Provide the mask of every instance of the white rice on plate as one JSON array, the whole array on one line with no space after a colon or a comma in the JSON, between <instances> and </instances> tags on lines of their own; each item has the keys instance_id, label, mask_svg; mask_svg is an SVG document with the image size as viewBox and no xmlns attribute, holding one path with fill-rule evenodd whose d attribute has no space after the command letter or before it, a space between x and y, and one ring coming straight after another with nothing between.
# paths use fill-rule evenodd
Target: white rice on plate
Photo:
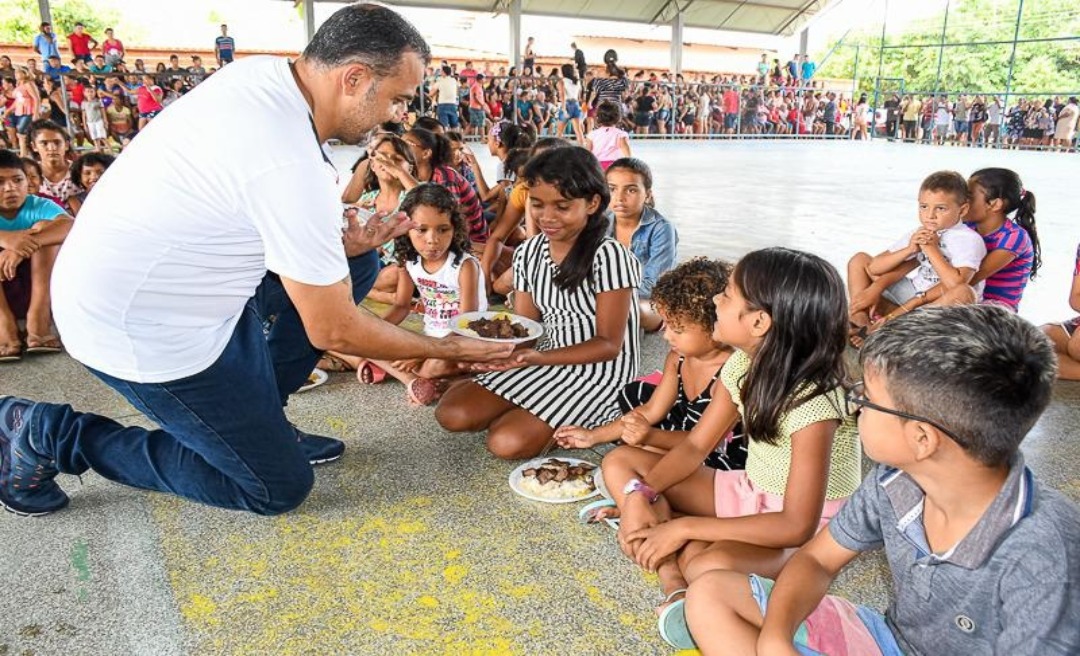
<instances>
[{"instance_id":1,"label":"white rice on plate","mask_svg":"<svg viewBox=\"0 0 1080 656\"><path fill-rule=\"evenodd\" d=\"M595 486L582 479L573 479L560 482L552 481L542 484L534 477L522 477L519 484L522 490L534 496L550 499L569 499L587 496L595 491Z\"/></svg>"}]
</instances>

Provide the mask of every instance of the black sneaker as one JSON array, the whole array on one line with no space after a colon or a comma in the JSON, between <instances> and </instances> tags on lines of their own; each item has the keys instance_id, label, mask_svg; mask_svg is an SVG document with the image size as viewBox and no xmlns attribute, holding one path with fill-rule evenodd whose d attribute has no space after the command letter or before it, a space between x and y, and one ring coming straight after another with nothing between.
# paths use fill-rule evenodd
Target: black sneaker
<instances>
[{"instance_id":1,"label":"black sneaker","mask_svg":"<svg viewBox=\"0 0 1080 656\"><path fill-rule=\"evenodd\" d=\"M307 457L311 465L318 465L334 461L341 458L345 450L345 444L341 441L333 438L307 433L293 426L302 450Z\"/></svg>"},{"instance_id":2,"label":"black sneaker","mask_svg":"<svg viewBox=\"0 0 1080 656\"><path fill-rule=\"evenodd\" d=\"M0 504L8 511L21 516L39 516L46 515L68 506L69 498L54 481L58 471L53 460L37 453L31 446L26 414L33 406L32 402L9 396L0 396Z\"/></svg>"}]
</instances>

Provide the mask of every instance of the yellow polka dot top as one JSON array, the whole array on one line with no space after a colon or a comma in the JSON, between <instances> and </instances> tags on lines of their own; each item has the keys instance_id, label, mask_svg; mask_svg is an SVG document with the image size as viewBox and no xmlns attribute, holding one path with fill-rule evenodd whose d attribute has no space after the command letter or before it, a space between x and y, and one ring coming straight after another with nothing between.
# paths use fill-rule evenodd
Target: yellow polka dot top
<instances>
[{"instance_id":1,"label":"yellow polka dot top","mask_svg":"<svg viewBox=\"0 0 1080 656\"><path fill-rule=\"evenodd\" d=\"M746 468L748 478L755 486L772 494L783 496L786 491L787 479L791 463L791 436L800 430L820 421L837 420L842 422L834 434L826 495L826 499L831 500L849 497L861 483L861 450L855 416L846 414L843 388L838 387L833 391L813 397L781 415L779 423L780 435L775 445L753 439L749 440ZM736 350L722 368L721 381L742 415L745 411L741 395L741 385L750 368L751 360L745 352Z\"/></svg>"}]
</instances>

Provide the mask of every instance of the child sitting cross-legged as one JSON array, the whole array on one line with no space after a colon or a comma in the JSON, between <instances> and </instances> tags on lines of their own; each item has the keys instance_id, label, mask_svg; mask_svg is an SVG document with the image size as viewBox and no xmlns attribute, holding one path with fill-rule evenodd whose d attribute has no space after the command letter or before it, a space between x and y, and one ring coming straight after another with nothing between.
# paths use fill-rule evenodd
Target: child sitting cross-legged
<instances>
[{"instance_id":1,"label":"child sitting cross-legged","mask_svg":"<svg viewBox=\"0 0 1080 656\"><path fill-rule=\"evenodd\" d=\"M621 522L618 535L621 550L643 568L657 572L666 598L658 610L661 636L676 648L688 646L681 597L693 572L719 568L776 575L790 554L815 534L859 485L861 457L854 419L846 410L843 390L847 311L843 284L837 271L819 257L781 247L751 252L736 264L725 290L715 297L716 317L713 339L736 349L723 366L714 396L689 434L664 455L624 446L607 453L602 463L603 478L619 507ZM724 471L701 464L741 417L749 442L745 471Z\"/></svg>"},{"instance_id":2,"label":"child sitting cross-legged","mask_svg":"<svg viewBox=\"0 0 1080 656\"><path fill-rule=\"evenodd\" d=\"M849 391L849 403L860 408L859 428L865 452L879 463L829 526L792 557L776 581L732 571L712 571L692 580L685 602L691 633L703 654L827 654L834 656L881 654L997 654L1050 656L1080 653L1080 509L1061 494L1038 483L1025 464L1019 445L1050 402L1055 372L1054 353L1049 341L1032 325L1003 308L981 305L930 309L897 319L869 338L861 352L864 382ZM893 580L892 599L884 615L825 593L838 573L862 552L884 548Z\"/></svg>"},{"instance_id":3,"label":"child sitting cross-legged","mask_svg":"<svg viewBox=\"0 0 1080 656\"><path fill-rule=\"evenodd\" d=\"M562 426L555 431L556 442L563 448L586 448L618 440L658 453L665 453L678 445L697 424L715 393L721 390L720 373L732 352L731 348L713 338L715 315L711 299L722 292L727 284L730 267L724 262L695 257L660 276L653 289L652 305L665 322L664 337L671 348L665 360L662 377L658 385L636 380L623 389L620 399L620 408L624 414L618 419L593 429L576 426Z\"/></svg>"},{"instance_id":4,"label":"child sitting cross-legged","mask_svg":"<svg viewBox=\"0 0 1080 656\"><path fill-rule=\"evenodd\" d=\"M63 349L59 338L52 332L50 281L57 254L72 225L71 219L58 204L30 193L24 162L11 150L0 150L0 263L0 362L14 362L22 359L24 348L26 353L57 353ZM25 345L21 339L17 323L18 318L25 318L27 335Z\"/></svg>"},{"instance_id":5,"label":"child sitting cross-legged","mask_svg":"<svg viewBox=\"0 0 1080 656\"><path fill-rule=\"evenodd\" d=\"M976 231L961 222L969 207L969 189L967 180L955 171L940 171L930 175L923 182L918 193L919 228L911 230L886 251L874 257L860 252L849 261L848 272L852 342L857 348L868 335L889 320L927 304L948 305L979 302L984 282L971 283L986 254L985 242ZM872 323L872 315L881 316Z\"/></svg>"},{"instance_id":6,"label":"child sitting cross-legged","mask_svg":"<svg viewBox=\"0 0 1080 656\"><path fill-rule=\"evenodd\" d=\"M450 190L435 183L422 183L409 191L399 207L415 225L407 234L397 238L394 244L395 255L406 275L398 275L394 302L383 318L398 325L408 316L413 305L413 294L418 291L424 314L424 334L440 338L451 333L450 322L460 313L487 310L484 280L478 260L468 252L470 246L468 229L456 199ZM333 356L356 370L358 379L367 384L381 382L387 373L405 384L408 400L415 405L428 405L438 400L443 388L432 380L457 375L461 370L456 363L435 359L393 361L373 361L334 352Z\"/></svg>"}]
</instances>

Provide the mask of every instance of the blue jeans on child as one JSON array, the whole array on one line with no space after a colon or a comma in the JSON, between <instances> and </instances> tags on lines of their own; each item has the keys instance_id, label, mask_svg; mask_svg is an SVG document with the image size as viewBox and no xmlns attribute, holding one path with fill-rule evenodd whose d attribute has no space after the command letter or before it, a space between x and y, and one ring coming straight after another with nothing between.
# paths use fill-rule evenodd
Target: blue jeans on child
<instances>
[{"instance_id":1,"label":"blue jeans on child","mask_svg":"<svg viewBox=\"0 0 1080 656\"><path fill-rule=\"evenodd\" d=\"M37 402L28 414L32 445L54 458L59 471L76 475L92 469L106 478L138 488L167 492L215 506L272 515L293 509L305 499L313 483L312 469L282 408L289 395L301 386L321 355L310 343L297 313L277 276L269 273L245 308L223 353L207 370L180 380L152 384L124 381L91 369L94 374L162 428L155 430L123 426L110 418L74 411L70 406ZM358 301L368 293L378 272L377 254L373 251L349 260L354 299Z\"/></svg>"}]
</instances>

